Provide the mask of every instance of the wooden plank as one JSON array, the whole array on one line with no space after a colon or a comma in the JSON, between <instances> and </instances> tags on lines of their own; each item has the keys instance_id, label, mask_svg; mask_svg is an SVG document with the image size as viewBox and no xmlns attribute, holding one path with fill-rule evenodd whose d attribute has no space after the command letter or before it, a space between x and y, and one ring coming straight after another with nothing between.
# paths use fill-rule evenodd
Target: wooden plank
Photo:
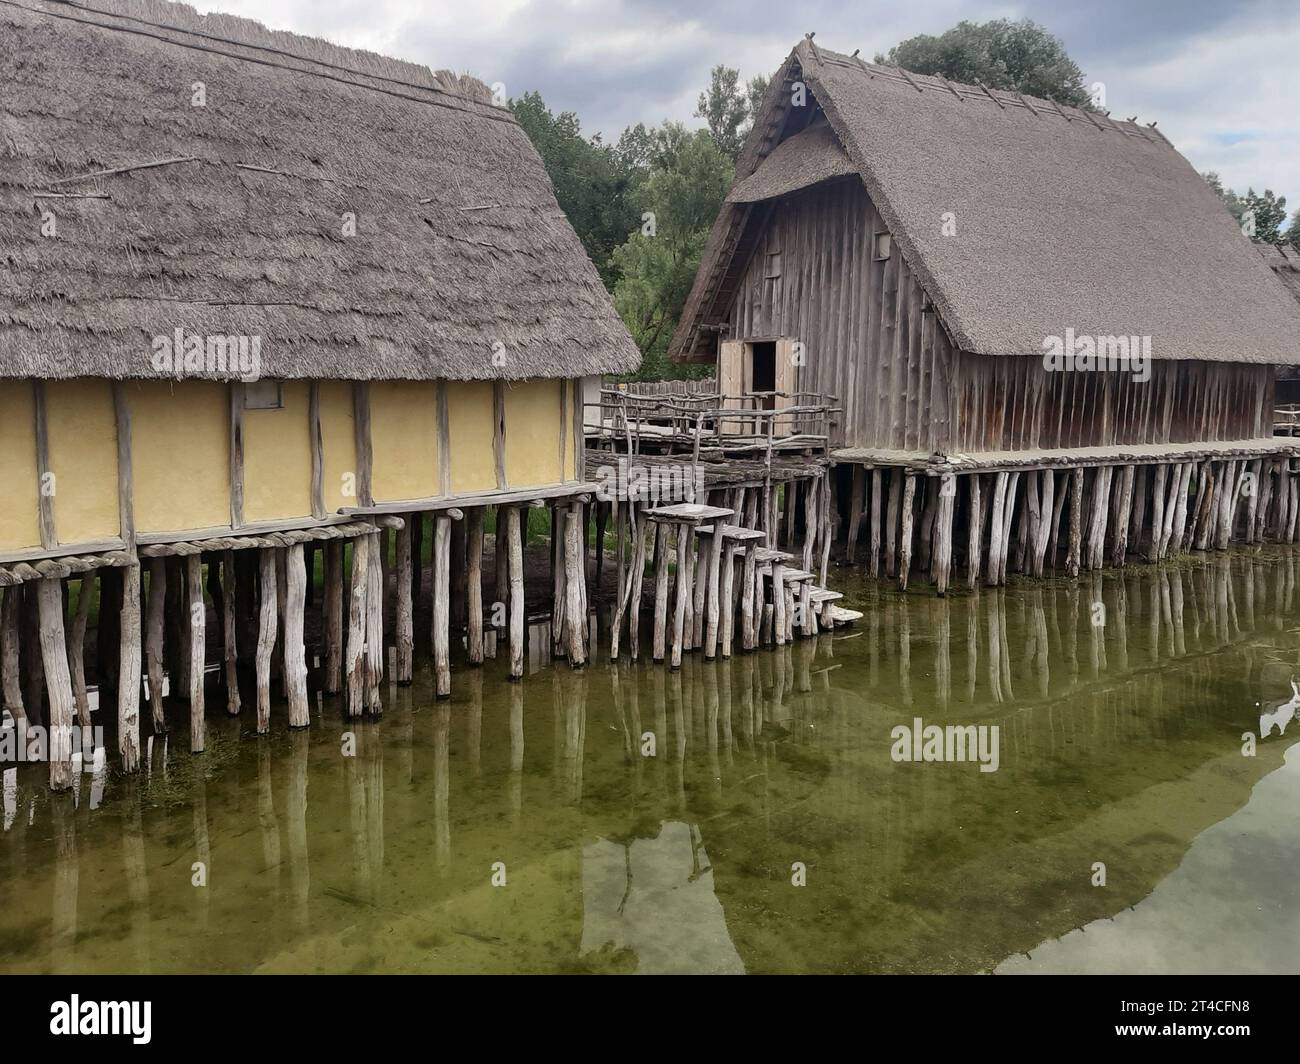
<instances>
[{"instance_id":1,"label":"wooden plank","mask_svg":"<svg viewBox=\"0 0 1300 1064\"><path fill-rule=\"evenodd\" d=\"M326 514L323 490L323 439L320 406L320 382L313 380L309 385L308 429L311 455L311 504L313 517L318 520L325 518Z\"/></svg>"},{"instance_id":2,"label":"wooden plank","mask_svg":"<svg viewBox=\"0 0 1300 1064\"><path fill-rule=\"evenodd\" d=\"M58 541L55 524L54 503L57 487L50 464L45 382L41 380L32 380L37 481L36 485L40 540L43 548L50 549L57 547Z\"/></svg>"},{"instance_id":3,"label":"wooden plank","mask_svg":"<svg viewBox=\"0 0 1300 1064\"><path fill-rule=\"evenodd\" d=\"M232 381L228 388L229 420L229 457L230 511L231 529L239 529L244 523L244 461L243 422L245 399L244 384Z\"/></svg>"}]
</instances>

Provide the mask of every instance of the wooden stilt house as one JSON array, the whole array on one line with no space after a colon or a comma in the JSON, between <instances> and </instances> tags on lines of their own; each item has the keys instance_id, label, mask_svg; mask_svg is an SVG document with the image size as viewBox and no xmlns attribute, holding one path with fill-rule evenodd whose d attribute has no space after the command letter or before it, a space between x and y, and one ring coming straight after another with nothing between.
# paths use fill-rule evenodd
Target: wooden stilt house
<instances>
[{"instance_id":1,"label":"wooden stilt house","mask_svg":"<svg viewBox=\"0 0 1300 1064\"><path fill-rule=\"evenodd\" d=\"M309 562L322 547L325 581L312 610L320 612L320 687L346 693L349 713L378 712L384 668L409 682L424 528L432 537L432 643L439 696L448 693L449 612L465 613L470 661L482 661L484 512L496 514L499 601L508 606L512 676L523 675L524 610L520 507L547 506L577 536L583 496L583 379L636 367L639 356L558 204L540 159L508 110L479 82L156 0L103 0L92 8L35 0L0 6L0 515L0 643L5 711L15 720L59 726L90 722L83 662L91 579L99 574L98 677L102 692L117 689L119 751L128 770L139 761L139 695L146 690L156 730L166 727L161 688L190 701L192 748L204 748L205 625L220 626L226 709L240 711L238 671L255 673L257 730L266 730L274 675L279 675L293 725L308 724L308 659L304 638ZM383 661L384 598L396 628L393 664ZM82 587L72 624L65 626L65 580ZM51 783L67 786L70 761L52 751Z\"/></svg>"},{"instance_id":2,"label":"wooden stilt house","mask_svg":"<svg viewBox=\"0 0 1300 1064\"><path fill-rule=\"evenodd\" d=\"M1292 443L1272 438L1274 364L1296 364L1300 313L1203 180L1155 127L1011 93L912 74L823 49L808 38L797 46L774 79L737 166L737 179L715 224L671 349L675 358L716 362L720 388L737 403L761 381L779 393L833 395L842 409L836 442L838 516L850 558L864 539L870 568L906 581L920 571L945 591L958 564L970 582L1002 583L1008 571L1077 570L1242 540L1296 538L1297 487L1289 465Z\"/></svg>"}]
</instances>

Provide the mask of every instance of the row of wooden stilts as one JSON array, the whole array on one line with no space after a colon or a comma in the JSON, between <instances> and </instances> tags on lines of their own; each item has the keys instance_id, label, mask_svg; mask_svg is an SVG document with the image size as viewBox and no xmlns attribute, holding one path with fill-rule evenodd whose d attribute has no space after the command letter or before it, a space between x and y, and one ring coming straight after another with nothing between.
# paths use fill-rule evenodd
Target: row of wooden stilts
<instances>
[{"instance_id":1,"label":"row of wooden stilts","mask_svg":"<svg viewBox=\"0 0 1300 1064\"><path fill-rule=\"evenodd\" d=\"M845 559L854 563L865 538L867 571L896 580L904 591L913 577L928 578L940 595L950 589L958 569L964 567L967 587L1004 585L1009 571L1039 577L1049 570L1072 575L1109 566L1122 567L1133 557L1152 563L1189 550L1224 549L1231 543L1296 542L1300 509L1300 484L1285 458L1263 457L1237 459L1195 458L1161 463L1013 469L972 472L853 465L847 490Z\"/></svg>"}]
</instances>

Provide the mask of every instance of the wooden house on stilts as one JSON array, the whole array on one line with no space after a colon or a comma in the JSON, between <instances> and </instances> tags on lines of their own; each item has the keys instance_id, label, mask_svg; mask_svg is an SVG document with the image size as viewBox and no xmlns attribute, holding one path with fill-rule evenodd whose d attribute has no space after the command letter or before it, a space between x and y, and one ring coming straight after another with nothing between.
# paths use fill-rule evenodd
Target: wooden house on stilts
<instances>
[{"instance_id":1,"label":"wooden house on stilts","mask_svg":"<svg viewBox=\"0 0 1300 1064\"><path fill-rule=\"evenodd\" d=\"M868 568L900 580L927 574L942 594L954 580L1001 584L1010 572L1077 571L1242 541L1296 541L1300 503L1292 440L1273 437L1274 367L1299 361L1300 311L1207 185L1155 127L976 85L961 85L827 51L806 39L776 74L737 166L737 180L714 227L671 350L675 358L716 362L720 391L738 401L758 387L833 395L842 411L834 444L837 522L849 560L865 549Z\"/></svg>"},{"instance_id":2,"label":"wooden house on stilts","mask_svg":"<svg viewBox=\"0 0 1300 1064\"><path fill-rule=\"evenodd\" d=\"M508 631L511 676L524 674L523 509L547 506L570 542L583 533L583 380L636 367L639 356L556 199L540 159L509 111L479 82L156 0L102 0L92 6L17 0L0 6L0 608L0 657L5 711L18 727L49 727L52 786L70 784L67 728L91 723L85 666L91 602L98 599L96 677L109 714L116 691L117 744L126 770L138 765L142 714L164 729L163 688L190 707L191 748L203 750L208 644L220 655L216 688L230 714L241 711L239 673L248 675L258 731L266 730L277 676L294 726L309 724L308 669L325 692L345 692L348 713L379 712L381 676L410 681L415 640L431 644L438 696L449 693L450 613L463 612L469 661L483 661L485 614ZM575 661L585 654L585 569L576 550L554 582L571 606L566 647ZM485 523L496 522L497 588L482 581ZM431 585L431 628L413 630L423 576ZM386 615L394 654L384 661ZM325 578L314 587L318 552Z\"/></svg>"}]
</instances>

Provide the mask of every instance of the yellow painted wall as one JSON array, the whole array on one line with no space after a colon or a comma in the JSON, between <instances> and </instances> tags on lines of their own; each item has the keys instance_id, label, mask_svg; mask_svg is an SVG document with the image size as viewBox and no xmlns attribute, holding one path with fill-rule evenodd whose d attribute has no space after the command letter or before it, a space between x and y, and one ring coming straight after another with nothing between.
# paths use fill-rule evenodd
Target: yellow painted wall
<instances>
[{"instance_id":1,"label":"yellow painted wall","mask_svg":"<svg viewBox=\"0 0 1300 1064\"><path fill-rule=\"evenodd\" d=\"M0 481L0 549L17 550L40 546L39 511L37 501L38 481L35 454L34 413L32 385L29 381L0 380Z\"/></svg>"},{"instance_id":2,"label":"yellow painted wall","mask_svg":"<svg viewBox=\"0 0 1300 1064\"><path fill-rule=\"evenodd\" d=\"M251 522L311 517L311 452L309 422L309 384L303 381L284 381L281 387L283 406L279 409L245 409L243 413L244 463L244 521Z\"/></svg>"},{"instance_id":3,"label":"yellow painted wall","mask_svg":"<svg viewBox=\"0 0 1300 1064\"><path fill-rule=\"evenodd\" d=\"M561 462L561 391L568 382L552 380L508 382L505 387L506 463L507 483L511 487L557 484L566 478ZM572 450L572 444L566 440L567 452Z\"/></svg>"},{"instance_id":4,"label":"yellow painted wall","mask_svg":"<svg viewBox=\"0 0 1300 1064\"><path fill-rule=\"evenodd\" d=\"M370 416L372 439L372 488L376 503L433 497L441 494L439 478L437 418L437 384L433 382L377 381L370 384Z\"/></svg>"},{"instance_id":5,"label":"yellow painted wall","mask_svg":"<svg viewBox=\"0 0 1300 1064\"><path fill-rule=\"evenodd\" d=\"M484 381L448 381L445 386L447 391L451 485L452 493L496 490L494 439L494 398L493 383Z\"/></svg>"},{"instance_id":6,"label":"yellow painted wall","mask_svg":"<svg viewBox=\"0 0 1300 1064\"><path fill-rule=\"evenodd\" d=\"M59 544L75 544L120 536L116 424L111 385L107 380L82 379L67 381L53 381L46 383L46 405L50 469L54 476L54 518Z\"/></svg>"},{"instance_id":7,"label":"yellow painted wall","mask_svg":"<svg viewBox=\"0 0 1300 1064\"><path fill-rule=\"evenodd\" d=\"M227 385L205 381L131 381L126 386L132 421L132 446L136 528L140 532L171 531L226 526L230 523L229 444L229 405Z\"/></svg>"},{"instance_id":8,"label":"yellow painted wall","mask_svg":"<svg viewBox=\"0 0 1300 1064\"><path fill-rule=\"evenodd\" d=\"M355 427L352 383L345 381L321 381L320 386L320 411L322 442L323 499L326 512L333 512L343 507L359 506L359 501L355 494L344 495L345 479L355 493L356 468Z\"/></svg>"}]
</instances>

